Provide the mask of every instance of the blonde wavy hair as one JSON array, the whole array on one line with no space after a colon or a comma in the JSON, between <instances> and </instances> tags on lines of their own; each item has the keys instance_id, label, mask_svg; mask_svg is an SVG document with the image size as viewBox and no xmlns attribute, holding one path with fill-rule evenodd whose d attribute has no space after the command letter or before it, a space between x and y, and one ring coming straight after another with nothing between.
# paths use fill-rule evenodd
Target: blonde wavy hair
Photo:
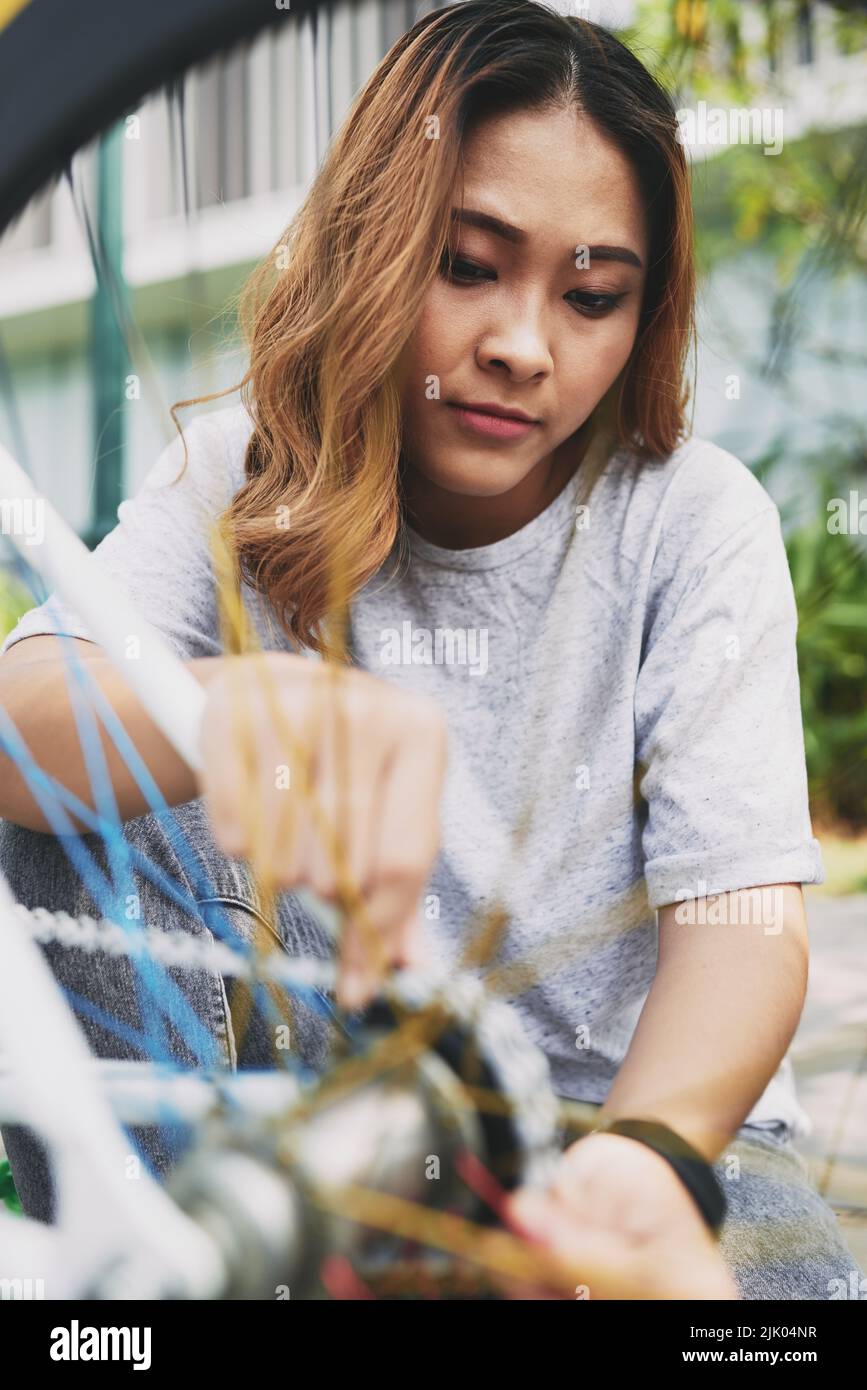
<instances>
[{"instance_id":1,"label":"blonde wavy hair","mask_svg":"<svg viewBox=\"0 0 867 1390\"><path fill-rule=\"evenodd\" d=\"M461 184L463 140L475 121L504 112L570 107L592 119L629 158L639 177L649 229L650 257L640 321L629 362L596 412L610 411L616 438L645 460L669 454L686 434L686 362L695 332L692 204L689 175L671 98L637 58L609 31L588 21L559 14L534 0L468 0L426 14L392 46L355 99L299 210L274 248L251 275L238 299L239 317L249 354L249 371L230 391L240 391L254 424L245 459L245 481L217 523L232 553L235 572L266 597L292 644L345 660L339 632L350 598L381 568L401 529L401 356L453 234L452 195ZM173 410L228 394L224 391L177 403ZM288 515L289 528L274 522Z\"/></svg>"}]
</instances>

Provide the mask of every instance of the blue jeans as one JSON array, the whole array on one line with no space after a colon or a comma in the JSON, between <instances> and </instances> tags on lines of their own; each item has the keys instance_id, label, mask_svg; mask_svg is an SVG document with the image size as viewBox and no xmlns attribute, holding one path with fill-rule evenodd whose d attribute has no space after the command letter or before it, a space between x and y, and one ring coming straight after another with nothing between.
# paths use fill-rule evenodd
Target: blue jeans
<instances>
[{"instance_id":1,"label":"blue jeans","mask_svg":"<svg viewBox=\"0 0 867 1390\"><path fill-rule=\"evenodd\" d=\"M121 882L120 909L135 893L140 921L153 930L184 930L199 938L230 932L248 943L262 927L264 906L246 866L223 855L214 843L202 802L195 800L161 815L149 814L126 822L122 837L129 850L130 880ZM275 989L266 1010L259 1001L250 1010L233 982L207 970L167 969L173 1015L166 1024L161 1055L184 1069L203 1063L203 1038L208 1047L207 1063L232 1069L274 1067L275 1007L291 1027L293 1056L316 1072L328 1061L332 1029L327 1014ZM56 979L65 990L93 1052L98 1058L146 1061L154 1060L153 1037L161 1022L129 959L49 944L42 947ZM67 839L36 833L0 819L0 864L15 898L29 907L100 917L119 899L110 889L89 891L66 853ZM43 1221L53 1220L54 1198L50 1167L43 1145L27 1127L4 1126L3 1139L24 1213ZM279 897L276 930L288 954L326 958L332 953L329 941L291 893ZM172 1127L137 1126L128 1131L138 1152L157 1176L167 1174L191 1137ZM108 848L100 835L74 837L110 883ZM177 903L152 881L154 871L170 882L188 906Z\"/></svg>"},{"instance_id":2,"label":"blue jeans","mask_svg":"<svg viewBox=\"0 0 867 1390\"><path fill-rule=\"evenodd\" d=\"M835 1290L856 1288L865 1276L841 1237L835 1215L810 1182L806 1162L795 1149L784 1124L775 1131L744 1125L715 1166L728 1200L728 1215L720 1236L721 1250L745 1299L829 1299ZM124 832L141 919L150 927L185 930L207 937L215 910L245 940L250 940L264 909L246 866L223 855L215 846L201 801L174 808L169 815L150 814L125 823ZM43 947L56 978L71 995L92 1051L99 1057L148 1060L152 1053L140 1041L147 1024L147 1006L128 960L51 945ZM273 1045L274 1007L244 1009L243 1038L238 1039L232 985L214 973L172 970L168 973L182 998L165 1030L168 1055L180 1066L193 1067L202 1060L191 1040L189 1008L213 1047L213 1061L232 1069L275 1066ZM0 863L17 899L29 906L100 916L107 903L88 891L65 855L64 841L0 821ZM50 1164L39 1139L23 1126L6 1126L3 1137L25 1213L47 1222L53 1218L53 1195ZM318 1072L325 1066L334 1031L328 1015L284 995L285 1016L292 1019L293 1051L300 1061ZM288 953L328 957L330 944L291 893L280 896L274 928ZM130 1135L153 1171L162 1176L170 1170L184 1147L184 1137L161 1126L131 1128ZM188 912L141 872L142 862L165 874L197 908ZM98 836L77 837L103 871L108 869L106 846Z\"/></svg>"}]
</instances>

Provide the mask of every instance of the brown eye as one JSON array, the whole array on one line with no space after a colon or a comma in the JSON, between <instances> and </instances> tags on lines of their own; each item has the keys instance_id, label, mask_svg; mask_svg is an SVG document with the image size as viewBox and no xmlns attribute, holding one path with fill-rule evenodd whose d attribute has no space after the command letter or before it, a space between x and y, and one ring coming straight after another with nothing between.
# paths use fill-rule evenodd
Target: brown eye
<instances>
[{"instance_id":1,"label":"brown eye","mask_svg":"<svg viewBox=\"0 0 867 1390\"><path fill-rule=\"evenodd\" d=\"M615 294L594 294L583 291L575 291L571 294L577 297L577 302L571 298L570 301L579 312L591 317L601 317L618 308L626 292Z\"/></svg>"},{"instance_id":2,"label":"brown eye","mask_svg":"<svg viewBox=\"0 0 867 1390\"><path fill-rule=\"evenodd\" d=\"M443 254L440 264L440 271L450 279L472 283L490 277L490 273L483 268L461 257L450 258L448 249Z\"/></svg>"}]
</instances>

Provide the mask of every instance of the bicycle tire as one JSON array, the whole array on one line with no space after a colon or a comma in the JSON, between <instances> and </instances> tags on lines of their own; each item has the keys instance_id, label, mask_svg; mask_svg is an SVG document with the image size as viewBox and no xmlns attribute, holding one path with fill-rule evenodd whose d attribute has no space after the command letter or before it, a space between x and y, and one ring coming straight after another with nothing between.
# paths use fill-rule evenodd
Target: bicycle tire
<instances>
[{"instance_id":1,"label":"bicycle tire","mask_svg":"<svg viewBox=\"0 0 867 1390\"><path fill-rule=\"evenodd\" d=\"M321 8L320 0L291 0L291 14L271 0L149 0L148 5L124 6L113 0L85 0L74 7L66 0L27 0L4 26L0 17L0 129L6 133L0 149L0 235L39 192L65 171L74 154L152 93L225 50L254 39L267 28L291 17L296 20Z\"/></svg>"}]
</instances>

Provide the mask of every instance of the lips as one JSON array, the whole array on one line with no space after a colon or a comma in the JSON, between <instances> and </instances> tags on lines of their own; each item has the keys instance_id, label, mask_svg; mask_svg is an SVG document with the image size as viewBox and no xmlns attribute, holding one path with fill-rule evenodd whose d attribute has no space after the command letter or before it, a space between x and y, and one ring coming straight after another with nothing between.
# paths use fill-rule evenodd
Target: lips
<instances>
[{"instance_id":1,"label":"lips","mask_svg":"<svg viewBox=\"0 0 867 1390\"><path fill-rule=\"evenodd\" d=\"M455 401L449 403L460 409L467 410L477 414L485 414L507 419L515 419L529 424L540 423L536 418L517 408L506 407L493 402L467 402Z\"/></svg>"},{"instance_id":2,"label":"lips","mask_svg":"<svg viewBox=\"0 0 867 1390\"><path fill-rule=\"evenodd\" d=\"M487 407L483 409L478 406L467 406L456 403L448 403L461 428L477 436L487 436L502 441L517 441L529 434L540 423L523 415L513 415L496 413ZM498 412L503 408L497 407Z\"/></svg>"}]
</instances>

